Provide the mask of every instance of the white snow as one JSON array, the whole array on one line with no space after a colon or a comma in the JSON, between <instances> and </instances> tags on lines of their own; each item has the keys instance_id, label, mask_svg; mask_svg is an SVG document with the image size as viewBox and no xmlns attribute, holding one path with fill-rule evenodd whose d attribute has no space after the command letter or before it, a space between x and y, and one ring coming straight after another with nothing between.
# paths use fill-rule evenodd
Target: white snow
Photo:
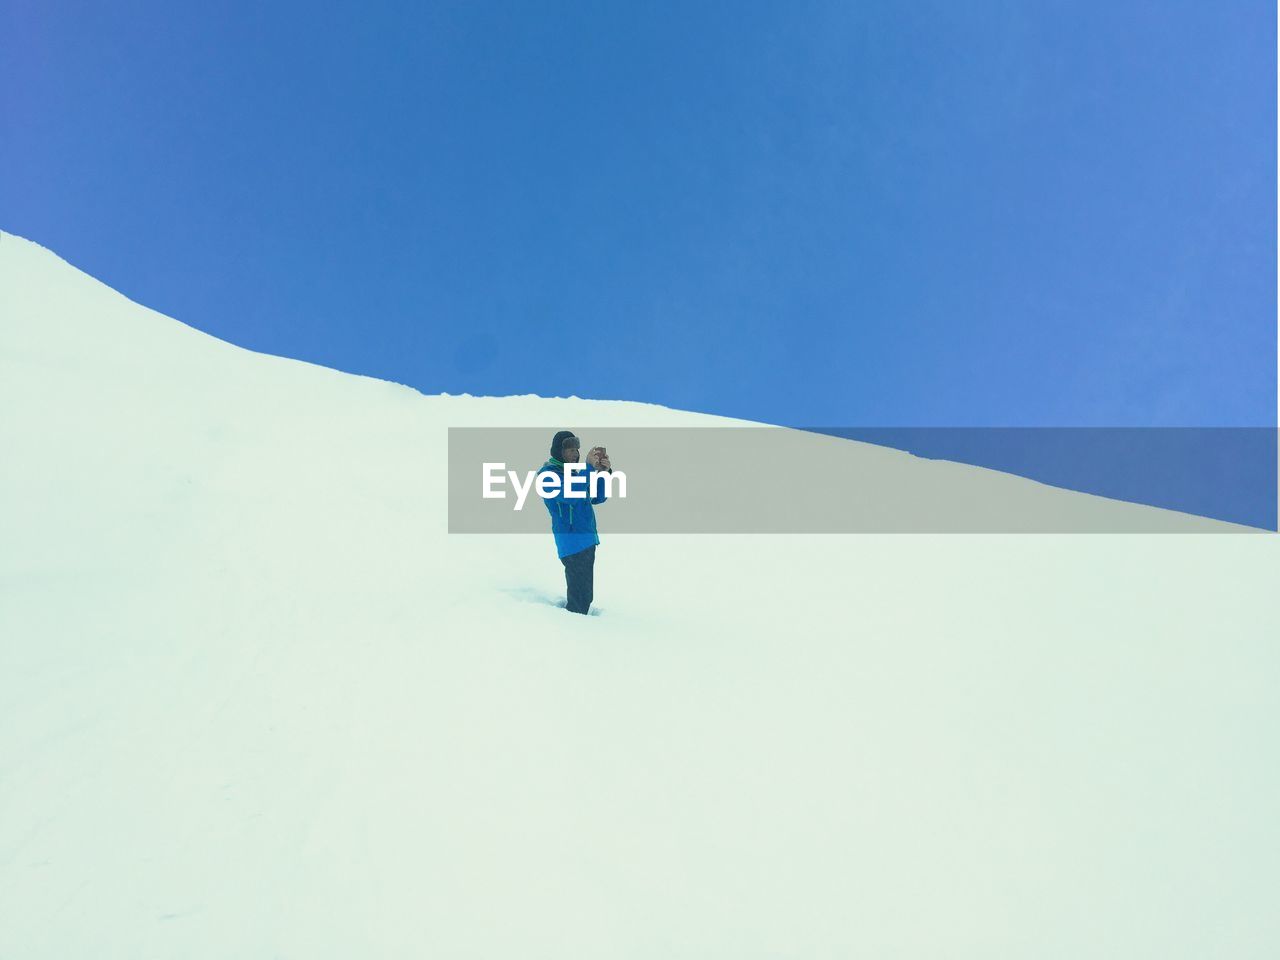
<instances>
[{"instance_id":1,"label":"white snow","mask_svg":"<svg viewBox=\"0 0 1280 960\"><path fill-rule=\"evenodd\" d=\"M0 235L0 958L691 958L1242 958L1280 955L1277 723L1280 540L1270 535L610 536L605 505L595 591L603 616L575 617L551 605L564 585L549 537L446 534L446 428L451 425L701 425L726 421L640 404L568 399L447 397L239 349L133 303L32 243Z\"/></svg>"}]
</instances>

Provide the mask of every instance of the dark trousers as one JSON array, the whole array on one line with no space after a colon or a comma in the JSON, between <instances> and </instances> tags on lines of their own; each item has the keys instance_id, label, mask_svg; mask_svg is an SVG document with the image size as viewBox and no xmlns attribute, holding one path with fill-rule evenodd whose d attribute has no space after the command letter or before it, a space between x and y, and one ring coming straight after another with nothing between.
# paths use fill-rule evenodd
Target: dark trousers
<instances>
[{"instance_id":1,"label":"dark trousers","mask_svg":"<svg viewBox=\"0 0 1280 960\"><path fill-rule=\"evenodd\" d=\"M593 598L593 572L596 549L594 545L585 550L560 558L565 568L567 595L566 609L573 613L587 614Z\"/></svg>"}]
</instances>

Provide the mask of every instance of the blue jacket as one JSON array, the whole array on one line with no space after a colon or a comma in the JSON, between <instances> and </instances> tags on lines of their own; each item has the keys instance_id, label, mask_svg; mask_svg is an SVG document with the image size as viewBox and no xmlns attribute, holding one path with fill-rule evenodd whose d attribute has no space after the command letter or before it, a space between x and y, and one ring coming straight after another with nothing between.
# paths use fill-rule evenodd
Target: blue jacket
<instances>
[{"instance_id":1,"label":"blue jacket","mask_svg":"<svg viewBox=\"0 0 1280 960\"><path fill-rule=\"evenodd\" d=\"M585 550L599 543L593 504L601 504L607 499L604 480L596 481L592 479L598 472L588 464L586 471L572 478L572 489L577 493L590 492L598 488L598 496L592 497L576 496L567 498L563 464L549 459L538 471L538 476L550 472L559 476L560 482L553 496L542 497L551 518L551 526L558 554L562 558Z\"/></svg>"}]
</instances>

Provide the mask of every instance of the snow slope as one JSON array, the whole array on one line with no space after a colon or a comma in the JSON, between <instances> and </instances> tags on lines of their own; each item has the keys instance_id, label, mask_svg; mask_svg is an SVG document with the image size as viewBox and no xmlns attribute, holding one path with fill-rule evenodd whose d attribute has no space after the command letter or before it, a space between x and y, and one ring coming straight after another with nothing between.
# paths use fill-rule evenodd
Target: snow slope
<instances>
[{"instance_id":1,"label":"snow slope","mask_svg":"<svg viewBox=\"0 0 1280 960\"><path fill-rule=\"evenodd\" d=\"M564 583L548 537L446 534L445 439L449 425L703 425L724 421L646 405L565 399L425 397L407 387L241 350L132 303L33 243L0 233L0 958L734 958L1271 957L1280 952L1277 724L1280 540L1269 535L610 536L606 507L596 579L602 617L573 617L551 605ZM1152 510L1160 524L1198 528L1203 522Z\"/></svg>"}]
</instances>

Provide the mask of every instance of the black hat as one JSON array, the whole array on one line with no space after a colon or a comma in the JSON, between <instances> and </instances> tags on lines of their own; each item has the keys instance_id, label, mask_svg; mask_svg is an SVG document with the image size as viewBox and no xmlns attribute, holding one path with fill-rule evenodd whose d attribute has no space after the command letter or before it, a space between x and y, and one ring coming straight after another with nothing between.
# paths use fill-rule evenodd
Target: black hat
<instances>
[{"instance_id":1,"label":"black hat","mask_svg":"<svg viewBox=\"0 0 1280 960\"><path fill-rule=\"evenodd\" d=\"M562 446L567 445L580 448L581 445L579 439L570 431L560 431L555 434L551 443L551 456L558 460L562 460Z\"/></svg>"}]
</instances>

